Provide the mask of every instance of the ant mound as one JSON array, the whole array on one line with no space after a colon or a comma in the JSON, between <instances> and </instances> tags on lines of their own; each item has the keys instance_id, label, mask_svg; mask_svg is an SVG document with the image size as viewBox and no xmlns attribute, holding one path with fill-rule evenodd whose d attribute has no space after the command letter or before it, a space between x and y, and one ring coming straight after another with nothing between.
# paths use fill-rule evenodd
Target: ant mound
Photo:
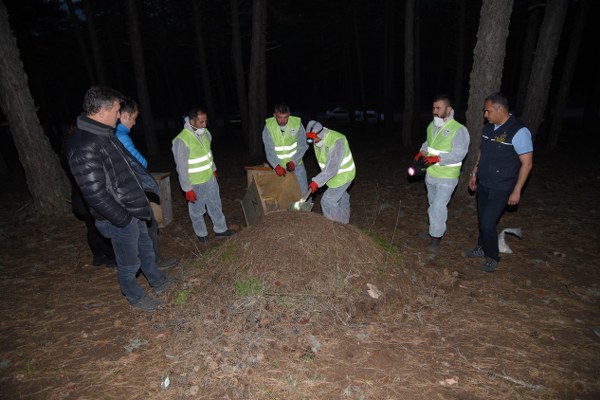
<instances>
[{"instance_id":1,"label":"ant mound","mask_svg":"<svg viewBox=\"0 0 600 400\"><path fill-rule=\"evenodd\" d=\"M316 213L279 211L265 215L257 225L243 230L220 246L211 254L204 256L199 268L192 268L186 281L196 289L191 291L202 295L200 301L207 305L211 300L221 305L231 304L242 299L301 299L344 316L348 319L380 311L383 304L392 307L407 303L412 289L409 275L402 266L400 255L390 245L368 235L354 226L335 223Z\"/></svg>"}]
</instances>

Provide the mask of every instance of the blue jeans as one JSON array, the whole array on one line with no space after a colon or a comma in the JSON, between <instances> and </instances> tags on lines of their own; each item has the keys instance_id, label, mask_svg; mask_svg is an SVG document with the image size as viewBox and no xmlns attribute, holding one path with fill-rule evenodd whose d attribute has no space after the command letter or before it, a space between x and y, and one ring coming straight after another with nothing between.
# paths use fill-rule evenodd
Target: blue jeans
<instances>
[{"instance_id":1,"label":"blue jeans","mask_svg":"<svg viewBox=\"0 0 600 400\"><path fill-rule=\"evenodd\" d=\"M512 192L512 189L494 189L483 186L479 184L476 191L477 203L479 234L478 243L482 248L485 255L497 261L500 261L498 242L498 234L496 228L498 222L506 209L509 196Z\"/></svg>"},{"instance_id":2,"label":"blue jeans","mask_svg":"<svg viewBox=\"0 0 600 400\"><path fill-rule=\"evenodd\" d=\"M166 282L167 278L164 273L157 269L154 249L152 241L148 233L146 222L133 217L131 222L126 226L121 228L116 226L105 220L96 220L96 226L103 235L111 239L116 259L118 279L121 290L131 304L135 304L141 300L145 294L143 289L139 284L136 277L140 268L146 278L152 287L156 287L160 286Z\"/></svg>"}]
</instances>

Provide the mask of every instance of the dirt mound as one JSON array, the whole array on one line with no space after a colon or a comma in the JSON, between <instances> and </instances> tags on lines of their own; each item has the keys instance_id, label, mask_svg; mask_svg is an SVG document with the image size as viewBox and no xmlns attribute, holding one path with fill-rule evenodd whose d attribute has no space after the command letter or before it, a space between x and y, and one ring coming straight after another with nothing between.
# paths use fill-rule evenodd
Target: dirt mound
<instances>
[{"instance_id":1,"label":"dirt mound","mask_svg":"<svg viewBox=\"0 0 600 400\"><path fill-rule=\"evenodd\" d=\"M384 297L388 301L408 303L412 285L402 266L402 261L398 253L383 242L379 243L354 226L335 223L316 213L280 211L266 215L258 225L244 230L204 259L199 269L191 269L190 281L199 283L203 294L224 303L234 301L241 296L252 295L310 297L317 299L322 305L326 302L336 310L345 310L349 320L366 306L370 309L380 306Z\"/></svg>"},{"instance_id":2,"label":"dirt mound","mask_svg":"<svg viewBox=\"0 0 600 400\"><path fill-rule=\"evenodd\" d=\"M425 301L415 277L402 266L402 261L396 250L375 236L371 237L354 226L334 223L315 213L281 211L269 214L256 226L244 230L184 269L183 289L171 294L173 303L181 305L175 311L173 321L177 329L188 334L174 337L167 352L177 357L177 366L168 374L173 377L186 376L185 380L200 381L201 391L209 398L227 396L234 398L253 398L252 394L245 392L252 377L271 365L289 359L313 360L316 356L337 359L352 347L356 338L376 337L380 334L369 328L363 332L360 327L394 316L397 322L415 319L417 307L411 305ZM328 343L327 357L323 352L324 343ZM201 376L193 371L212 371ZM178 383L185 387L184 381Z\"/></svg>"}]
</instances>

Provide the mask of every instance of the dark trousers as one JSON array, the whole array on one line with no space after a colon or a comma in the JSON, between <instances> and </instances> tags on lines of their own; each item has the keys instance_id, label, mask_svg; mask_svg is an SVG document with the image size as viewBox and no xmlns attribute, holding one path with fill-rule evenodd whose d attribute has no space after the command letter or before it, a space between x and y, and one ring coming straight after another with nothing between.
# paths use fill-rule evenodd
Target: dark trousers
<instances>
[{"instance_id":1,"label":"dark trousers","mask_svg":"<svg viewBox=\"0 0 600 400\"><path fill-rule=\"evenodd\" d=\"M89 214L85 216L81 216L85 223L87 230L87 242L92 253L94 259L101 259L103 256L109 259L114 260L115 256L110 239L103 236L98 230L95 225L95 221L93 217Z\"/></svg>"},{"instance_id":2,"label":"dark trousers","mask_svg":"<svg viewBox=\"0 0 600 400\"><path fill-rule=\"evenodd\" d=\"M509 197L513 189L492 189L479 184L476 191L479 233L478 244L481 246L486 257L489 257L497 261L500 261L498 242L498 234L496 228L498 222L505 211Z\"/></svg>"},{"instance_id":3,"label":"dark trousers","mask_svg":"<svg viewBox=\"0 0 600 400\"><path fill-rule=\"evenodd\" d=\"M128 301L132 304L139 302L144 296L144 290L137 281L136 277L140 269L152 287L158 287L165 283L167 278L161 271L157 269L154 250L151 239L148 234L148 229L145 221L134 218L126 227L118 227L105 220L101 220L96 221L96 225L101 233L106 236L111 238L116 257L118 278L122 293L126 296Z\"/></svg>"},{"instance_id":4,"label":"dark trousers","mask_svg":"<svg viewBox=\"0 0 600 400\"><path fill-rule=\"evenodd\" d=\"M156 259L157 263L160 257L158 242L159 227L156 219L153 214L151 221L147 223L148 233L152 242L153 246L156 257Z\"/></svg>"},{"instance_id":5,"label":"dark trousers","mask_svg":"<svg viewBox=\"0 0 600 400\"><path fill-rule=\"evenodd\" d=\"M114 260L115 256L110 239L104 236L100 233L95 225L95 221L85 203L81 195L79 190L73 182L71 198L72 211L77 218L85 223L87 230L86 236L88 245L93 255L94 260L103 258L104 257Z\"/></svg>"}]
</instances>

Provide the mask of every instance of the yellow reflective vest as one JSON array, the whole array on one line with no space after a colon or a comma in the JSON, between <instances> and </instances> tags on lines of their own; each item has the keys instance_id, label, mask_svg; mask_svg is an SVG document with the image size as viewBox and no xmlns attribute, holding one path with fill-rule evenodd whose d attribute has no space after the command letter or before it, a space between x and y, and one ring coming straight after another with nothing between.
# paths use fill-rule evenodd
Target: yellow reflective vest
<instances>
[{"instance_id":1,"label":"yellow reflective vest","mask_svg":"<svg viewBox=\"0 0 600 400\"><path fill-rule=\"evenodd\" d=\"M213 157L210 147L211 141L208 134L201 135L201 140L194 133L184 128L176 137L173 141L180 139L187 146L190 151L188 159L188 176L191 184L193 185L205 183L209 181L213 174Z\"/></svg>"},{"instance_id":2,"label":"yellow reflective vest","mask_svg":"<svg viewBox=\"0 0 600 400\"><path fill-rule=\"evenodd\" d=\"M334 188L339 187L353 180L356 175L356 169L347 138L342 134L330 129L324 140L324 143L322 147L314 146L315 154L321 170L326 166L329 159L329 151L337 140L343 140L345 148L344 157L336 175L326 183L328 187Z\"/></svg>"},{"instance_id":3,"label":"yellow reflective vest","mask_svg":"<svg viewBox=\"0 0 600 400\"><path fill-rule=\"evenodd\" d=\"M432 121L427 128L427 144L428 142L427 153L428 156L436 156L443 153L448 153L452 151L452 141L457 131L462 125L454 119L450 119L445 125L441 127L436 137L433 139L434 129L434 125ZM460 174L462 162L445 165L440 165L437 163L427 168L427 174L436 178L457 178ZM444 131L448 131L448 134L444 135Z\"/></svg>"},{"instance_id":4,"label":"yellow reflective vest","mask_svg":"<svg viewBox=\"0 0 600 400\"><path fill-rule=\"evenodd\" d=\"M282 135L280 127L276 121L275 117L271 117L265 120L267 128L271 136L275 152L279 160L279 165L285 168L287 162L291 160L297 151L297 136L291 134L292 131L298 132L300 130L301 122L301 118L290 115L286 127L284 134ZM302 164L302 159L299 159L298 164Z\"/></svg>"}]
</instances>

